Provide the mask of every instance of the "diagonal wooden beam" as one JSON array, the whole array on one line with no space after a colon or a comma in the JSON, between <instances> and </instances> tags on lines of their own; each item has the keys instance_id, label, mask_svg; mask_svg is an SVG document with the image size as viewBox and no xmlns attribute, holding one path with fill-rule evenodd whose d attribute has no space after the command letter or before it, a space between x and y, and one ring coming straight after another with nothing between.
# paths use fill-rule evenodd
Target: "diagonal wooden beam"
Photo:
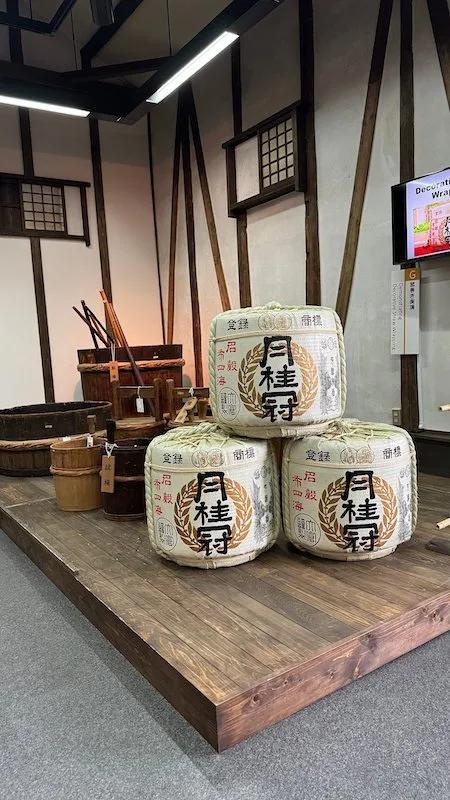
<instances>
[{"instance_id":1,"label":"diagonal wooden beam","mask_svg":"<svg viewBox=\"0 0 450 800\"><path fill-rule=\"evenodd\" d=\"M158 57L107 65L103 66L65 72L60 74L65 79L70 79L71 83L82 83L93 80L103 80L145 73L156 70L167 63L168 57Z\"/></svg>"},{"instance_id":2,"label":"diagonal wooden beam","mask_svg":"<svg viewBox=\"0 0 450 800\"><path fill-rule=\"evenodd\" d=\"M80 52L82 65L90 65L90 61L98 54L115 35L144 0L121 0L114 9L115 21L113 24L99 28L87 43L82 47Z\"/></svg>"},{"instance_id":3,"label":"diagonal wooden beam","mask_svg":"<svg viewBox=\"0 0 450 800\"><path fill-rule=\"evenodd\" d=\"M201 326L199 296L196 265L195 232L193 195L189 127L188 100L183 89L180 93L182 106L181 125L181 140L184 186L185 209L187 240L188 261L191 299L192 323L196 386L203 386L202 342L201 337Z\"/></svg>"},{"instance_id":4,"label":"diagonal wooden beam","mask_svg":"<svg viewBox=\"0 0 450 800\"><path fill-rule=\"evenodd\" d=\"M177 239L178 215L179 178L180 170L181 142L181 118L182 112L180 95L178 101L174 147L173 169L172 176L172 189L171 212L169 256L168 289L168 307L167 344L173 344L174 326L175 286L176 249Z\"/></svg>"},{"instance_id":5,"label":"diagonal wooden beam","mask_svg":"<svg viewBox=\"0 0 450 800\"><path fill-rule=\"evenodd\" d=\"M379 10L368 83L355 176L351 205L336 305L336 310L345 326L350 299L364 203L371 157L387 44L393 4L393 0L380 0Z\"/></svg>"},{"instance_id":6,"label":"diagonal wooden beam","mask_svg":"<svg viewBox=\"0 0 450 800\"><path fill-rule=\"evenodd\" d=\"M314 44L314 31L313 0L299 0L300 75L301 83L301 100L306 103L307 109L305 118L306 160L305 222L306 258L306 303L314 305L320 305L321 299L321 287L319 231L317 175L315 132Z\"/></svg>"},{"instance_id":7,"label":"diagonal wooden beam","mask_svg":"<svg viewBox=\"0 0 450 800\"><path fill-rule=\"evenodd\" d=\"M447 0L427 0L430 18L443 79L448 103L450 110L450 13Z\"/></svg>"},{"instance_id":8,"label":"diagonal wooden beam","mask_svg":"<svg viewBox=\"0 0 450 800\"><path fill-rule=\"evenodd\" d=\"M216 275L223 311L230 310L231 306L220 251L214 215L206 170L197 114L191 82L186 87L186 96L191 126L193 143L195 152L202 195L208 231L211 249L213 257Z\"/></svg>"},{"instance_id":9,"label":"diagonal wooden beam","mask_svg":"<svg viewBox=\"0 0 450 800\"><path fill-rule=\"evenodd\" d=\"M152 207L153 227L154 231L158 284L160 307L163 344L166 344L166 334L164 308L163 300L161 276L161 264L156 205L155 184L153 154L153 147L151 121L150 113L147 116L147 136L149 161L150 187Z\"/></svg>"}]
</instances>

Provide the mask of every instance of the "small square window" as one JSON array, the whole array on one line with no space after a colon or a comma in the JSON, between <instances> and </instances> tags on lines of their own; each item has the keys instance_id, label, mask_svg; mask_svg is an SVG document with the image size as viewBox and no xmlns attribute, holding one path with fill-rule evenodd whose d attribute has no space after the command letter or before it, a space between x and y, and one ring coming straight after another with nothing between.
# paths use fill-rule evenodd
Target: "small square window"
<instances>
[{"instance_id":1,"label":"small square window","mask_svg":"<svg viewBox=\"0 0 450 800\"><path fill-rule=\"evenodd\" d=\"M294 153L293 152L293 143L291 142L287 144L286 149L288 154Z\"/></svg>"},{"instance_id":2,"label":"small square window","mask_svg":"<svg viewBox=\"0 0 450 800\"><path fill-rule=\"evenodd\" d=\"M40 186L33 185L32 187L32 191L33 195L38 196L42 196L42 190Z\"/></svg>"},{"instance_id":3,"label":"small square window","mask_svg":"<svg viewBox=\"0 0 450 800\"><path fill-rule=\"evenodd\" d=\"M270 178L264 178L263 183L263 187L266 188L270 186Z\"/></svg>"},{"instance_id":4,"label":"small square window","mask_svg":"<svg viewBox=\"0 0 450 800\"><path fill-rule=\"evenodd\" d=\"M55 196L60 196L61 194L61 189L58 187L52 187L52 194Z\"/></svg>"},{"instance_id":5,"label":"small square window","mask_svg":"<svg viewBox=\"0 0 450 800\"><path fill-rule=\"evenodd\" d=\"M31 202L32 200L32 196L31 192L26 192L28 193L23 193L23 200Z\"/></svg>"},{"instance_id":6,"label":"small square window","mask_svg":"<svg viewBox=\"0 0 450 800\"><path fill-rule=\"evenodd\" d=\"M46 223L46 230L55 230L55 224L50 222Z\"/></svg>"},{"instance_id":7,"label":"small square window","mask_svg":"<svg viewBox=\"0 0 450 800\"><path fill-rule=\"evenodd\" d=\"M22 184L22 188L23 192L31 192L31 185L29 184Z\"/></svg>"},{"instance_id":8,"label":"small square window","mask_svg":"<svg viewBox=\"0 0 450 800\"><path fill-rule=\"evenodd\" d=\"M287 147L283 146L281 148L280 146L278 153L279 153L279 157L281 158L286 156L286 148Z\"/></svg>"},{"instance_id":9,"label":"small square window","mask_svg":"<svg viewBox=\"0 0 450 800\"><path fill-rule=\"evenodd\" d=\"M289 154L291 155L288 155L286 161L287 161L287 165L288 167L293 165L293 154Z\"/></svg>"},{"instance_id":10,"label":"small square window","mask_svg":"<svg viewBox=\"0 0 450 800\"><path fill-rule=\"evenodd\" d=\"M45 230L45 225L43 221L37 221L35 225L36 229L39 230Z\"/></svg>"},{"instance_id":11,"label":"small square window","mask_svg":"<svg viewBox=\"0 0 450 800\"><path fill-rule=\"evenodd\" d=\"M278 165L277 162L273 162L275 163L271 164L270 169L271 174L276 173L278 169Z\"/></svg>"},{"instance_id":12,"label":"small square window","mask_svg":"<svg viewBox=\"0 0 450 800\"><path fill-rule=\"evenodd\" d=\"M46 222L53 222L54 220L53 214L45 213L44 216Z\"/></svg>"},{"instance_id":13,"label":"small square window","mask_svg":"<svg viewBox=\"0 0 450 800\"><path fill-rule=\"evenodd\" d=\"M284 133L278 136L278 145L284 145L286 142L286 136Z\"/></svg>"},{"instance_id":14,"label":"small square window","mask_svg":"<svg viewBox=\"0 0 450 800\"><path fill-rule=\"evenodd\" d=\"M32 211L33 209L33 204L28 202L24 202L23 205L24 211Z\"/></svg>"},{"instance_id":15,"label":"small square window","mask_svg":"<svg viewBox=\"0 0 450 800\"><path fill-rule=\"evenodd\" d=\"M37 211L42 212L43 210L43 204L39 202L34 202L34 210Z\"/></svg>"},{"instance_id":16,"label":"small square window","mask_svg":"<svg viewBox=\"0 0 450 800\"><path fill-rule=\"evenodd\" d=\"M277 183L278 181L278 176L279 175L275 174L271 176L271 183L272 185Z\"/></svg>"},{"instance_id":17,"label":"small square window","mask_svg":"<svg viewBox=\"0 0 450 800\"><path fill-rule=\"evenodd\" d=\"M34 213L33 215L32 211L24 211L24 219L26 220L30 220L34 221Z\"/></svg>"},{"instance_id":18,"label":"small square window","mask_svg":"<svg viewBox=\"0 0 450 800\"><path fill-rule=\"evenodd\" d=\"M43 213L37 212L35 214L35 219L40 221L42 220L43 222L44 217Z\"/></svg>"},{"instance_id":19,"label":"small square window","mask_svg":"<svg viewBox=\"0 0 450 800\"><path fill-rule=\"evenodd\" d=\"M25 223L25 228L28 229L35 229L35 225L34 221L28 220L26 220Z\"/></svg>"},{"instance_id":20,"label":"small square window","mask_svg":"<svg viewBox=\"0 0 450 800\"><path fill-rule=\"evenodd\" d=\"M292 130L292 119L291 117L286 120L286 130Z\"/></svg>"},{"instance_id":21,"label":"small square window","mask_svg":"<svg viewBox=\"0 0 450 800\"><path fill-rule=\"evenodd\" d=\"M43 192L47 194L51 194L52 190L52 187L50 186L43 186L42 189Z\"/></svg>"},{"instance_id":22,"label":"small square window","mask_svg":"<svg viewBox=\"0 0 450 800\"><path fill-rule=\"evenodd\" d=\"M43 202L46 203L52 204L52 195L50 194L44 194L43 197Z\"/></svg>"},{"instance_id":23,"label":"small square window","mask_svg":"<svg viewBox=\"0 0 450 800\"><path fill-rule=\"evenodd\" d=\"M266 131L264 132L263 132L261 136L262 142L266 142L268 139L268 132Z\"/></svg>"},{"instance_id":24,"label":"small square window","mask_svg":"<svg viewBox=\"0 0 450 800\"><path fill-rule=\"evenodd\" d=\"M263 155L262 158L262 162L263 166L268 164L269 162L269 156L267 155Z\"/></svg>"},{"instance_id":25,"label":"small square window","mask_svg":"<svg viewBox=\"0 0 450 800\"><path fill-rule=\"evenodd\" d=\"M280 123L279 123L277 127L277 133L279 134L284 133L285 128L284 123L284 122Z\"/></svg>"},{"instance_id":26,"label":"small square window","mask_svg":"<svg viewBox=\"0 0 450 800\"><path fill-rule=\"evenodd\" d=\"M294 167L292 166L287 169L287 173L288 177L293 177L294 175Z\"/></svg>"},{"instance_id":27,"label":"small square window","mask_svg":"<svg viewBox=\"0 0 450 800\"><path fill-rule=\"evenodd\" d=\"M280 158L279 163L279 168L281 169L285 169L286 167L286 158Z\"/></svg>"},{"instance_id":28,"label":"small square window","mask_svg":"<svg viewBox=\"0 0 450 800\"><path fill-rule=\"evenodd\" d=\"M279 179L280 181L285 180L287 176L286 175L286 170L280 170L279 175Z\"/></svg>"},{"instance_id":29,"label":"small square window","mask_svg":"<svg viewBox=\"0 0 450 800\"><path fill-rule=\"evenodd\" d=\"M292 130L291 130L286 133L286 140L289 142L293 140L293 134Z\"/></svg>"},{"instance_id":30,"label":"small square window","mask_svg":"<svg viewBox=\"0 0 450 800\"><path fill-rule=\"evenodd\" d=\"M264 166L262 169L262 173L263 177L270 175L269 174L269 166Z\"/></svg>"},{"instance_id":31,"label":"small square window","mask_svg":"<svg viewBox=\"0 0 450 800\"><path fill-rule=\"evenodd\" d=\"M269 147L268 143L264 143L262 146L262 153L268 153L269 151Z\"/></svg>"},{"instance_id":32,"label":"small square window","mask_svg":"<svg viewBox=\"0 0 450 800\"><path fill-rule=\"evenodd\" d=\"M63 230L63 225L60 223L55 223L55 230Z\"/></svg>"}]
</instances>

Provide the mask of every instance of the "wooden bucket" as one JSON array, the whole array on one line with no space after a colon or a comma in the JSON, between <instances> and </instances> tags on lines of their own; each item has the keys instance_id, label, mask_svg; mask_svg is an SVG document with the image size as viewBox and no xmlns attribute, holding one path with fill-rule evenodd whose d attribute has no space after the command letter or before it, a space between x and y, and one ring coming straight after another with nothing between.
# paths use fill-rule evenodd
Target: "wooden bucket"
<instances>
[{"instance_id":1,"label":"wooden bucket","mask_svg":"<svg viewBox=\"0 0 450 800\"><path fill-rule=\"evenodd\" d=\"M19 477L48 475L51 462L50 446L64 437L82 435L89 430L88 420L89 416L95 416L97 429L103 430L107 419L112 415L112 405L108 402L67 402L24 406L0 410L0 474Z\"/></svg>"},{"instance_id":2,"label":"wooden bucket","mask_svg":"<svg viewBox=\"0 0 450 800\"><path fill-rule=\"evenodd\" d=\"M145 514L145 499L144 470L145 454L151 439L135 438L116 442L112 452L115 459L114 491L110 493L101 492L102 502L105 516L110 519L123 520L131 520L143 518ZM101 454L106 456L106 447L102 444Z\"/></svg>"},{"instance_id":3,"label":"wooden bucket","mask_svg":"<svg viewBox=\"0 0 450 800\"><path fill-rule=\"evenodd\" d=\"M87 446L87 436L79 439L68 441L59 441L50 447L52 464L50 470L53 476L57 503L61 511L88 511L102 507L100 487L101 445L97 443L90 447Z\"/></svg>"}]
</instances>

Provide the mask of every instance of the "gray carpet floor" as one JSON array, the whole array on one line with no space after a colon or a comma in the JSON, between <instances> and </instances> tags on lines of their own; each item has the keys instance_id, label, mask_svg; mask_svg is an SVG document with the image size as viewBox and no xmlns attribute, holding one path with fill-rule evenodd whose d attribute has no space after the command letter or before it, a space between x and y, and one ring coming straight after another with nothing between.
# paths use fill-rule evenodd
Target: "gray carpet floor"
<instances>
[{"instance_id":1,"label":"gray carpet floor","mask_svg":"<svg viewBox=\"0 0 450 800\"><path fill-rule=\"evenodd\" d=\"M450 637L443 636L219 756L173 709L4 535L0 535L0 800L220 800L427 800L450 799Z\"/></svg>"}]
</instances>

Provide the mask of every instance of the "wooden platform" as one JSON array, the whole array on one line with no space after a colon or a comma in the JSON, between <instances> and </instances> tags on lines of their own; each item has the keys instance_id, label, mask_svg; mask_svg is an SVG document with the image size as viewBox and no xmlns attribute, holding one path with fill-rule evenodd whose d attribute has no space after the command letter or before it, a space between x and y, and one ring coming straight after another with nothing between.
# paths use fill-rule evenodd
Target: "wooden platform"
<instances>
[{"instance_id":1,"label":"wooden platform","mask_svg":"<svg viewBox=\"0 0 450 800\"><path fill-rule=\"evenodd\" d=\"M55 502L51 478L19 479L0 477L0 526L129 660L218 751L223 750L450 629L450 557L428 551L423 544L435 534L435 521L450 514L450 479L428 476L422 477L420 522L415 539L387 558L363 564L335 563L291 553L281 544L251 564L212 572L180 568L161 561L150 551L144 523L118 523L105 520L101 511L83 514L58 512Z\"/></svg>"}]
</instances>

